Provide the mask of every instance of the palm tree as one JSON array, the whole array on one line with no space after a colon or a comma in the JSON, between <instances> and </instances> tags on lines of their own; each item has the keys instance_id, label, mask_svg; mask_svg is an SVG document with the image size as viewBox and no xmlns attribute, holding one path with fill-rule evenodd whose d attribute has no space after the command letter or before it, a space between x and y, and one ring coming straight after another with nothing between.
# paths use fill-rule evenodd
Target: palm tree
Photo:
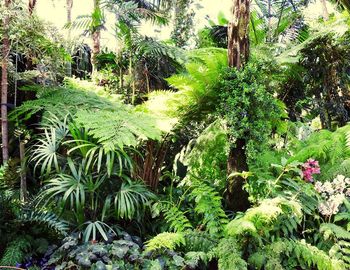
<instances>
[{"instance_id":1,"label":"palm tree","mask_svg":"<svg viewBox=\"0 0 350 270\"><path fill-rule=\"evenodd\" d=\"M8 141L8 115L7 108L8 102L7 98L8 92L8 65L10 49L9 31L10 19L9 15L5 15L3 19L3 35L2 58L2 67L1 90L1 115L2 147L2 154L3 162L7 162L9 158ZM11 0L4 0L6 10L10 8Z\"/></svg>"}]
</instances>

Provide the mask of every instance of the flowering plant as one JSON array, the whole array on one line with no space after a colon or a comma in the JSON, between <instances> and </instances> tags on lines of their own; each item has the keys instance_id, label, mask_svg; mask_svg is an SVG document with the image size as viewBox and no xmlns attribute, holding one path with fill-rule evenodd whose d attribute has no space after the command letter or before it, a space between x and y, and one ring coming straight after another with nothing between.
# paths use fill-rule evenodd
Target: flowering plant
<instances>
[{"instance_id":1,"label":"flowering plant","mask_svg":"<svg viewBox=\"0 0 350 270\"><path fill-rule=\"evenodd\" d=\"M309 159L303 164L302 165L302 177L305 181L309 182L313 182L313 174L320 174L320 167L318 161L317 161L313 159Z\"/></svg>"},{"instance_id":2,"label":"flowering plant","mask_svg":"<svg viewBox=\"0 0 350 270\"><path fill-rule=\"evenodd\" d=\"M324 201L319 204L319 209L320 213L324 216L330 217L333 215L338 213L341 206L346 198L350 196L350 179L342 175L338 175L332 182L328 181L324 183L319 182L319 181L315 183L315 190L320 194Z\"/></svg>"}]
</instances>

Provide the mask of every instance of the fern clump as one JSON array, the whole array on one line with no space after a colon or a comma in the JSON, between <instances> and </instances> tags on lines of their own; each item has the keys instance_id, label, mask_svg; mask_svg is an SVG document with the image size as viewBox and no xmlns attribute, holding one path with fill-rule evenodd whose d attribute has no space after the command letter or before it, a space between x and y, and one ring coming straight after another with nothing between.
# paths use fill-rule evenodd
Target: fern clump
<instances>
[{"instance_id":1,"label":"fern clump","mask_svg":"<svg viewBox=\"0 0 350 270\"><path fill-rule=\"evenodd\" d=\"M177 205L166 204L162 204L164 205L161 205L161 210L164 214L165 222L169 225L169 229L172 231L177 232L184 232L192 229L193 228L191 223L183 211L181 211Z\"/></svg>"},{"instance_id":2,"label":"fern clump","mask_svg":"<svg viewBox=\"0 0 350 270\"><path fill-rule=\"evenodd\" d=\"M305 240L295 240L281 239L272 243L256 253L252 254L249 258L249 263L259 269L273 270L274 269L294 269L298 266L304 269L311 269L312 267L316 267L321 270L341 270L346 269L344 263L340 260L333 258L325 252L305 242Z\"/></svg>"},{"instance_id":3,"label":"fern clump","mask_svg":"<svg viewBox=\"0 0 350 270\"><path fill-rule=\"evenodd\" d=\"M227 222L227 217L222 207L222 198L216 190L204 182L195 181L197 182L192 183L193 190L191 192L190 196L196 203L194 211L202 216L202 224L211 235L219 234L223 230L224 226Z\"/></svg>"},{"instance_id":4,"label":"fern clump","mask_svg":"<svg viewBox=\"0 0 350 270\"><path fill-rule=\"evenodd\" d=\"M181 161L187 166L188 173L183 182L189 181L190 183L193 176L198 179L205 179L219 189L223 189L225 187L227 159L229 146L227 137L227 133L224 121L218 119L209 125L193 142L193 146L184 153L184 157ZM188 148L192 145L190 141Z\"/></svg>"},{"instance_id":5,"label":"fern clump","mask_svg":"<svg viewBox=\"0 0 350 270\"><path fill-rule=\"evenodd\" d=\"M295 219L297 223L301 221L302 213L301 206L298 202L294 201L290 201L282 197L277 197L273 199L267 199L261 202L259 206L251 208L247 210L243 217L233 220L227 224L226 229L226 233L231 236L240 235L238 234L247 233L256 234L257 231L262 231L264 232L273 229L277 222L281 217L287 216L289 220ZM283 226L282 222L279 223Z\"/></svg>"},{"instance_id":6,"label":"fern clump","mask_svg":"<svg viewBox=\"0 0 350 270\"><path fill-rule=\"evenodd\" d=\"M9 243L0 261L0 265L3 266L15 266L17 262L18 263L22 262L25 258L26 254L26 249L30 246L30 242L24 237L19 237L14 239L11 243Z\"/></svg>"},{"instance_id":7,"label":"fern clump","mask_svg":"<svg viewBox=\"0 0 350 270\"><path fill-rule=\"evenodd\" d=\"M218 238L205 231L193 230L194 231L189 231L184 234L184 236L186 240L185 249L189 251L199 252L203 252L207 253L211 251L218 243Z\"/></svg>"},{"instance_id":8,"label":"fern clump","mask_svg":"<svg viewBox=\"0 0 350 270\"><path fill-rule=\"evenodd\" d=\"M248 269L248 267L247 262L243 259L242 258L242 253L234 238L223 238L219 243L218 247L214 249L214 253L218 258L218 266L220 270L241 270Z\"/></svg>"},{"instance_id":9,"label":"fern clump","mask_svg":"<svg viewBox=\"0 0 350 270\"><path fill-rule=\"evenodd\" d=\"M326 241L332 241L333 245L329 251L330 255L343 261L346 266L350 268L350 232L346 230L342 227L333 223L323 223L320 227L320 232Z\"/></svg>"},{"instance_id":10,"label":"fern clump","mask_svg":"<svg viewBox=\"0 0 350 270\"><path fill-rule=\"evenodd\" d=\"M175 250L178 246L186 244L185 243L185 239L183 234L181 233L175 233L165 232L159 234L153 238L146 242L146 252L158 250L163 251L166 249L171 250Z\"/></svg>"},{"instance_id":11,"label":"fern clump","mask_svg":"<svg viewBox=\"0 0 350 270\"><path fill-rule=\"evenodd\" d=\"M201 119L206 116L208 112L213 112L216 106L217 94L214 88L218 78L223 70L227 68L227 52L225 49L213 48L205 48L191 51L188 56L189 61L185 66L186 72L172 76L166 80L172 87L178 90L177 92L161 91L150 94L150 100L145 106L149 112L157 114L159 116L174 118L188 121L194 119Z\"/></svg>"}]
</instances>

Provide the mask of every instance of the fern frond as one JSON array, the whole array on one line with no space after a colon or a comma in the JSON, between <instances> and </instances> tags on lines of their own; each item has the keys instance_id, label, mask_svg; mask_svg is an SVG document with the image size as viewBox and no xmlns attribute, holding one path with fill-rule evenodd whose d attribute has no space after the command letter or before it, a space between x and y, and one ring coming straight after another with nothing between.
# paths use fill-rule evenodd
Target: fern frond
<instances>
[{"instance_id":1,"label":"fern frond","mask_svg":"<svg viewBox=\"0 0 350 270\"><path fill-rule=\"evenodd\" d=\"M181 245L185 245L185 239L183 234L181 233L175 233L165 232L159 234L153 238L146 242L146 251L165 250L163 249L175 250L177 247Z\"/></svg>"},{"instance_id":2,"label":"fern frond","mask_svg":"<svg viewBox=\"0 0 350 270\"><path fill-rule=\"evenodd\" d=\"M64 236L68 234L69 229L69 225L68 223L64 221L59 219L54 213L38 211L39 210L28 210L21 213L21 214L18 218L21 222L38 224L43 225L59 234Z\"/></svg>"},{"instance_id":3,"label":"fern frond","mask_svg":"<svg viewBox=\"0 0 350 270\"><path fill-rule=\"evenodd\" d=\"M6 248L3 256L0 261L0 265L3 266L15 266L17 262L18 263L22 262L25 258L25 250L30 246L30 242L25 238L21 237L19 237L10 242L9 244Z\"/></svg>"},{"instance_id":4,"label":"fern frond","mask_svg":"<svg viewBox=\"0 0 350 270\"><path fill-rule=\"evenodd\" d=\"M309 267L313 266L317 266L318 269L323 270L341 270L346 268L343 262L337 259L332 258L323 251L318 249L318 248L309 244L304 241L289 241L289 247L298 259L304 261Z\"/></svg>"},{"instance_id":5,"label":"fern frond","mask_svg":"<svg viewBox=\"0 0 350 270\"><path fill-rule=\"evenodd\" d=\"M204 252L206 253L213 249L218 244L218 240L212 235L207 232L195 230L193 231L189 231L184 234L184 236L186 240L185 248L187 251L200 252Z\"/></svg>"},{"instance_id":6,"label":"fern frond","mask_svg":"<svg viewBox=\"0 0 350 270\"><path fill-rule=\"evenodd\" d=\"M218 259L218 268L221 270L241 270L248 269L247 263L246 261L242 259L242 254L236 242L236 238L223 238L219 243L218 247L214 250L215 254Z\"/></svg>"},{"instance_id":7,"label":"fern frond","mask_svg":"<svg viewBox=\"0 0 350 270\"><path fill-rule=\"evenodd\" d=\"M222 198L218 192L215 189L204 182L197 181L192 183L193 188L190 194L190 197L193 198L196 204L194 209L196 213L202 215L202 223L210 234L220 234L224 228L224 226L228 221L227 217L222 207Z\"/></svg>"},{"instance_id":8,"label":"fern frond","mask_svg":"<svg viewBox=\"0 0 350 270\"><path fill-rule=\"evenodd\" d=\"M208 255L204 252L187 252L185 255L185 259L186 265L193 269L197 267L201 261L205 263L209 260Z\"/></svg>"},{"instance_id":9,"label":"fern frond","mask_svg":"<svg viewBox=\"0 0 350 270\"><path fill-rule=\"evenodd\" d=\"M114 110L124 108L119 99L114 96L110 95L101 88L96 86L94 88L89 84L83 81L80 81L76 79L67 79L65 87L49 88L42 88L36 89L38 99L24 102L22 105L18 107L10 114L10 118L14 120L20 119L21 120L27 120L35 114L39 112L49 112L62 120L69 113L73 115L80 109L99 110L103 109ZM47 114L48 118L50 118L50 114Z\"/></svg>"},{"instance_id":10,"label":"fern frond","mask_svg":"<svg viewBox=\"0 0 350 270\"><path fill-rule=\"evenodd\" d=\"M325 252L307 243L303 240L298 241L285 239L280 239L272 243L256 253L252 254L248 260L250 264L254 266L258 269L276 269L272 267L281 267L279 269L283 269L283 261L288 262L292 258L296 258L298 265L302 265L308 269L312 269L314 267L321 270L341 270L346 269L344 262L330 256Z\"/></svg>"},{"instance_id":11,"label":"fern frond","mask_svg":"<svg viewBox=\"0 0 350 270\"><path fill-rule=\"evenodd\" d=\"M342 240L346 240L350 241L350 232L349 232L340 226L337 225L333 223L322 223L320 226L320 233L324 235L325 240L329 239Z\"/></svg>"},{"instance_id":12,"label":"fern frond","mask_svg":"<svg viewBox=\"0 0 350 270\"><path fill-rule=\"evenodd\" d=\"M125 146L136 146L139 138L144 139L148 138L156 140L160 139L161 134L160 130L156 127L156 122L151 116L140 113L132 112L126 109L118 112L104 111L97 111L91 114L91 111L81 110L76 114L76 122L84 127L88 130L88 134L97 140L101 144L103 145L106 150L112 151L116 148L122 149Z\"/></svg>"},{"instance_id":13,"label":"fern frond","mask_svg":"<svg viewBox=\"0 0 350 270\"><path fill-rule=\"evenodd\" d=\"M184 212L179 209L176 205L164 205L162 208L162 212L165 212L164 213L165 220L169 226L170 230L172 230L175 232L183 232L188 231L188 230L193 228L189 220L186 216Z\"/></svg>"}]
</instances>

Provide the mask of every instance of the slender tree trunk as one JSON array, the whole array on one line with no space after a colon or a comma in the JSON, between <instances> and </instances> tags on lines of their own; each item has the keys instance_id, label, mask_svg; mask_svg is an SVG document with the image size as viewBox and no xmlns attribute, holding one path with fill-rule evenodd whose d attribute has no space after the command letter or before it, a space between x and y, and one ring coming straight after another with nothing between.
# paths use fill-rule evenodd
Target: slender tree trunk
<instances>
[{"instance_id":1,"label":"slender tree trunk","mask_svg":"<svg viewBox=\"0 0 350 270\"><path fill-rule=\"evenodd\" d=\"M32 15L36 4L37 0L29 0L28 7L29 14Z\"/></svg>"},{"instance_id":2,"label":"slender tree trunk","mask_svg":"<svg viewBox=\"0 0 350 270\"><path fill-rule=\"evenodd\" d=\"M249 56L249 36L250 4L250 0L233 0L233 18L231 22L229 22L228 29L228 58L229 66L234 68L241 69L248 60ZM248 193L242 188L246 180L240 176L235 176L227 180L227 187L225 199L226 199L226 204L228 208L234 211L243 211L249 208ZM246 156L246 147L247 142L243 139L237 138L235 143L236 144L230 147L230 150L227 163L228 176L234 172L248 171L248 166Z\"/></svg>"},{"instance_id":3,"label":"slender tree trunk","mask_svg":"<svg viewBox=\"0 0 350 270\"><path fill-rule=\"evenodd\" d=\"M2 149L2 154L3 162L7 162L9 158L9 152L8 131L8 114L7 107L8 99L7 101L8 89L8 65L10 49L10 42L8 34L9 28L9 23L10 19L8 15L4 17L3 22L4 33L3 35L2 58L2 66L1 89L1 127ZM10 4L12 0L5 0L5 8L9 9Z\"/></svg>"},{"instance_id":4,"label":"slender tree trunk","mask_svg":"<svg viewBox=\"0 0 350 270\"><path fill-rule=\"evenodd\" d=\"M239 70L249 58L249 30L250 8L250 0L233 0L233 7L232 9L233 13L233 17L232 21L228 25L228 61L230 67L235 67Z\"/></svg>"},{"instance_id":5,"label":"slender tree trunk","mask_svg":"<svg viewBox=\"0 0 350 270\"><path fill-rule=\"evenodd\" d=\"M271 42L272 34L272 21L271 6L272 3L270 2L273 0L267 0L268 2L268 30L267 41L270 42Z\"/></svg>"},{"instance_id":6,"label":"slender tree trunk","mask_svg":"<svg viewBox=\"0 0 350 270\"><path fill-rule=\"evenodd\" d=\"M122 91L124 87L124 77L122 68L119 68L119 81L120 79L119 83L120 91Z\"/></svg>"},{"instance_id":7,"label":"slender tree trunk","mask_svg":"<svg viewBox=\"0 0 350 270\"><path fill-rule=\"evenodd\" d=\"M97 56L100 52L100 45L101 33L99 28L96 28L92 34L93 47L92 54L92 73L94 74L97 70L97 60L96 58ZM94 13L97 14L97 12L100 8L100 0L94 0Z\"/></svg>"},{"instance_id":8,"label":"slender tree trunk","mask_svg":"<svg viewBox=\"0 0 350 270\"><path fill-rule=\"evenodd\" d=\"M245 183L245 179L242 177L237 175L229 178L227 182L227 187L225 199L226 199L226 205L230 210L237 211L244 211L248 209L250 205L248 198L249 194L242 188ZM227 167L228 175L235 172L241 172L249 170L247 162L246 153L246 141L243 139L237 139L234 146L231 146L228 158Z\"/></svg>"},{"instance_id":9,"label":"slender tree trunk","mask_svg":"<svg viewBox=\"0 0 350 270\"><path fill-rule=\"evenodd\" d=\"M22 202L25 202L27 199L27 186L26 171L26 167L25 148L25 142L21 140L20 143L19 148L20 146L20 152L21 168L21 172L20 174L21 178L20 191L20 198Z\"/></svg>"},{"instance_id":10,"label":"slender tree trunk","mask_svg":"<svg viewBox=\"0 0 350 270\"><path fill-rule=\"evenodd\" d=\"M72 14L73 0L66 0L66 4L67 18L67 24L71 25L70 24L72 23ZM71 37L71 29L69 26L68 30L68 38L70 41Z\"/></svg>"},{"instance_id":11,"label":"slender tree trunk","mask_svg":"<svg viewBox=\"0 0 350 270\"><path fill-rule=\"evenodd\" d=\"M324 21L328 21L329 19L329 14L326 3L326 0L321 0L322 7L323 11L323 17Z\"/></svg>"},{"instance_id":12,"label":"slender tree trunk","mask_svg":"<svg viewBox=\"0 0 350 270\"><path fill-rule=\"evenodd\" d=\"M134 105L136 97L136 91L135 78L133 78L134 72L133 73L132 61L133 53L132 55L132 50L130 50L129 55L129 74L132 86L132 93L131 100L131 104Z\"/></svg>"},{"instance_id":13,"label":"slender tree trunk","mask_svg":"<svg viewBox=\"0 0 350 270\"><path fill-rule=\"evenodd\" d=\"M70 26L72 22L72 14L73 0L66 0L66 4L67 18L67 24ZM69 60L66 64L66 75L70 77L72 76L72 66L70 61ZM71 27L68 27L67 39L70 46L71 38Z\"/></svg>"}]
</instances>

